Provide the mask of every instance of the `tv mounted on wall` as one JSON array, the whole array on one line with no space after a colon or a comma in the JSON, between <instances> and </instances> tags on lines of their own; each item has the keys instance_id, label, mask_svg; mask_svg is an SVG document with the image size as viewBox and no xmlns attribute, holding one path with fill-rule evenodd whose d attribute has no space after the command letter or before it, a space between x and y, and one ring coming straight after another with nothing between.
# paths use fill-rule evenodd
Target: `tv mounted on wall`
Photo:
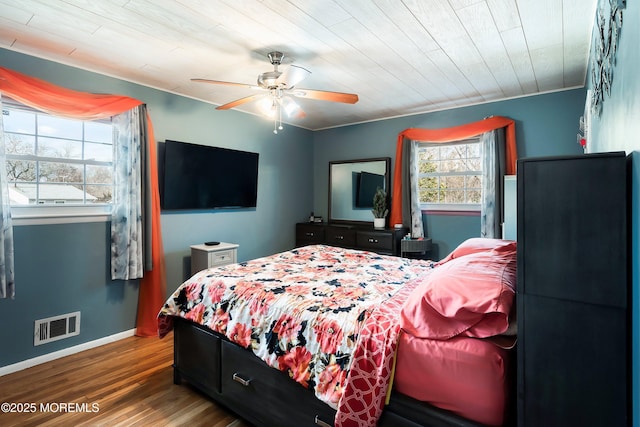
<instances>
[{"instance_id":1,"label":"tv mounted on wall","mask_svg":"<svg viewBox=\"0 0 640 427\"><path fill-rule=\"evenodd\" d=\"M258 179L258 153L166 140L164 144L159 144L160 173L159 182L162 210L190 210L236 208L256 208Z\"/></svg>"},{"instance_id":2,"label":"tv mounted on wall","mask_svg":"<svg viewBox=\"0 0 640 427\"><path fill-rule=\"evenodd\" d=\"M384 189L385 177L384 175L362 171L357 174L357 180L356 201L355 206L358 208L373 208L373 198L378 188Z\"/></svg>"}]
</instances>

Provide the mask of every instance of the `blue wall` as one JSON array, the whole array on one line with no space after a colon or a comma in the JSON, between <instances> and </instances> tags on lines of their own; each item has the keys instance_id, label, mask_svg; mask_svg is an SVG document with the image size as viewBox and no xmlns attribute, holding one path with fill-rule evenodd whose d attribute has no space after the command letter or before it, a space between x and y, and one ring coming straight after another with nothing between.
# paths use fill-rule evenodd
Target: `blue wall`
<instances>
[{"instance_id":1,"label":"blue wall","mask_svg":"<svg viewBox=\"0 0 640 427\"><path fill-rule=\"evenodd\" d=\"M583 114L585 94L584 89L570 90L485 104L404 117L315 132L313 136L314 144L314 212L326 218L328 213L328 161L375 157L391 157L394 165L397 134L408 128L443 128L474 122L491 115L508 117L516 121L516 135L519 157L527 157L570 154L578 154L583 151L576 141L579 117ZM470 237L480 236L480 216L467 216L429 215L425 220L425 235L432 238L434 245L433 258L439 259L445 256L460 243Z\"/></svg>"},{"instance_id":2,"label":"blue wall","mask_svg":"<svg viewBox=\"0 0 640 427\"><path fill-rule=\"evenodd\" d=\"M170 139L258 152L260 156L257 209L250 210L163 213L161 220L167 267L167 293L172 292L189 274L189 246L211 240L239 243L238 260L247 260L294 247L294 223L306 217L312 208L313 177L309 171L313 168L312 132L287 125L277 136L272 133L272 122L234 111L216 111L213 105L17 53L0 49L0 65L63 86L82 91L121 94L136 98L147 104L157 140ZM138 290L138 282L112 282L109 277L109 244L110 222L24 226L15 226L16 276L16 296L14 300L0 300L0 342L0 367L12 364L44 354L132 329L135 325ZM81 332L78 336L39 346L33 347L34 320L81 310ZM218 185L225 185L222 176Z\"/></svg>"},{"instance_id":3,"label":"blue wall","mask_svg":"<svg viewBox=\"0 0 640 427\"><path fill-rule=\"evenodd\" d=\"M640 287L640 252L639 248L640 236L640 106L640 79L637 74L640 64L640 4L636 1L626 1L627 6L623 13L623 25L619 42L610 96L605 96L601 117L592 117L591 128L591 136L588 147L591 152L624 151L632 157L631 191L632 213L631 217L632 309L632 376L633 398L633 426L640 426ZM592 87L591 81L587 87Z\"/></svg>"}]
</instances>

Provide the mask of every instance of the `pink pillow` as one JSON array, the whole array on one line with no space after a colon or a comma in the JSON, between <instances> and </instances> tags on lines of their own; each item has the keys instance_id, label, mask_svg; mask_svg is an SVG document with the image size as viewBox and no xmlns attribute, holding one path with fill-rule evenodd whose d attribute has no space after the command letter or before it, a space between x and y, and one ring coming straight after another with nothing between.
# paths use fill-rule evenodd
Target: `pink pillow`
<instances>
[{"instance_id":1,"label":"pink pillow","mask_svg":"<svg viewBox=\"0 0 640 427\"><path fill-rule=\"evenodd\" d=\"M439 265L443 264L453 259L463 256L480 252L490 251L503 252L516 252L516 241L490 238L469 238L457 247L446 257L437 263Z\"/></svg>"},{"instance_id":2,"label":"pink pillow","mask_svg":"<svg viewBox=\"0 0 640 427\"><path fill-rule=\"evenodd\" d=\"M514 301L516 278L516 253L511 251L490 250L482 252L473 253L453 259L437 267L423 279L422 283L415 288L405 303L401 312L401 327L407 332L417 337L444 340L459 335L480 338L484 338L502 334L509 329L509 315Z\"/></svg>"}]
</instances>

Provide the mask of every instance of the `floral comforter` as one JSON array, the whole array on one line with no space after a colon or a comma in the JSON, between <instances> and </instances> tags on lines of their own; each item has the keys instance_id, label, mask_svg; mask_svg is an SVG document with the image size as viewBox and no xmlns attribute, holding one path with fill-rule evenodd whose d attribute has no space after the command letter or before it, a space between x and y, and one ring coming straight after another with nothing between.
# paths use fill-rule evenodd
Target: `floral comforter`
<instances>
[{"instance_id":1,"label":"floral comforter","mask_svg":"<svg viewBox=\"0 0 640 427\"><path fill-rule=\"evenodd\" d=\"M390 375L390 365L395 349L399 306L412 286L404 286L410 281L432 269L432 263L322 245L308 246L242 263L201 271L182 284L167 301L158 316L160 337L165 335L172 329L172 316L179 316L210 328L243 347L250 349L270 366L288 373L290 377L305 387L313 389L317 397L338 411L336 418L337 425L352 425L340 410L352 412L354 407L380 406ZM358 393L356 381L348 386L353 357L360 361L353 367L359 369L355 377L372 376L367 372L373 362L383 378L376 379L380 391L373 397L368 393ZM350 396L339 404L346 389ZM368 402L355 403L363 395ZM373 411L378 417L381 409Z\"/></svg>"}]
</instances>

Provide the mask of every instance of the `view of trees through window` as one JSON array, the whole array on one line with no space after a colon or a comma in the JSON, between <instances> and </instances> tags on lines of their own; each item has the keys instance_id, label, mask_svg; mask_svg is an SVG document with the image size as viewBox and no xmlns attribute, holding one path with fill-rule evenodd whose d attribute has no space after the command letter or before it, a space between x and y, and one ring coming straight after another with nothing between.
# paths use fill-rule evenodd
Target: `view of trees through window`
<instances>
[{"instance_id":1,"label":"view of trees through window","mask_svg":"<svg viewBox=\"0 0 640 427\"><path fill-rule=\"evenodd\" d=\"M421 204L436 208L440 205L466 206L475 205L481 203L482 179L482 164L480 154L480 147L479 138L457 143L426 143L421 145L417 152L418 171L419 175L418 182L419 199Z\"/></svg>"},{"instance_id":2,"label":"view of trees through window","mask_svg":"<svg viewBox=\"0 0 640 427\"><path fill-rule=\"evenodd\" d=\"M110 121L82 121L52 116L17 106L3 105L3 119L5 150L7 159L7 178L9 185L9 194L12 205L50 204L84 204L111 203L113 193L113 175L112 171L113 151L113 129Z\"/></svg>"}]
</instances>

